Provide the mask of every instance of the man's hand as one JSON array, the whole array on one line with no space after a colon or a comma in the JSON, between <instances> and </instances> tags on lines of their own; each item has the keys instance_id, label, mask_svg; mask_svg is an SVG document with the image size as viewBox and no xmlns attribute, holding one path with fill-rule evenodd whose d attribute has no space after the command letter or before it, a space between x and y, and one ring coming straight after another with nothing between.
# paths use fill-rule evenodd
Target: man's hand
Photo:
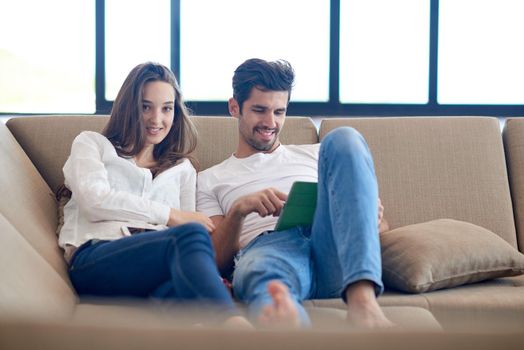
<instances>
[{"instance_id":1,"label":"man's hand","mask_svg":"<svg viewBox=\"0 0 524 350\"><path fill-rule=\"evenodd\" d=\"M270 188L238 198L234 203L231 209L227 212L225 216L213 216L212 220L216 228L211 234L211 238L215 249L217 264L222 275L230 275L233 269L233 264L234 256L240 248L239 243L239 239L245 217L251 213L255 212L264 217L268 215L279 216L288 195L273 188Z\"/></svg>"},{"instance_id":2,"label":"man's hand","mask_svg":"<svg viewBox=\"0 0 524 350\"><path fill-rule=\"evenodd\" d=\"M378 225L379 233L382 233L389 230L389 225L385 219L384 216L384 208L381 202L380 197L378 200Z\"/></svg>"},{"instance_id":3,"label":"man's hand","mask_svg":"<svg viewBox=\"0 0 524 350\"><path fill-rule=\"evenodd\" d=\"M269 188L258 192L241 197L234 203L232 210L235 214L244 218L249 214L255 212L259 214L262 218L269 215L279 216L287 198L287 194L284 193L273 188Z\"/></svg>"}]
</instances>

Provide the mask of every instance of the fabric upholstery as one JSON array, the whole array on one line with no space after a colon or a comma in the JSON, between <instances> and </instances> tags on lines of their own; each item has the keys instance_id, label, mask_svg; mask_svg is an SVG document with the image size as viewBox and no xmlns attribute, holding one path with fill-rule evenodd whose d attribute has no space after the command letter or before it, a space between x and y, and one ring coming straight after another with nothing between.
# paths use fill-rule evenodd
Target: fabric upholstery
<instances>
[{"instance_id":1,"label":"fabric upholstery","mask_svg":"<svg viewBox=\"0 0 524 350\"><path fill-rule=\"evenodd\" d=\"M392 230L381 235L383 278L385 285L407 292L419 293L471 283L494 278L518 275L524 273L524 255L498 236L490 231L469 223L448 219L440 219L423 223L410 225Z\"/></svg>"},{"instance_id":2,"label":"fabric upholstery","mask_svg":"<svg viewBox=\"0 0 524 350\"><path fill-rule=\"evenodd\" d=\"M369 145L374 158L379 185L380 196L385 208L384 214L392 228L443 218L450 218L475 224L496 233L513 246L517 247L516 236L499 121L495 118L483 117L396 117L392 118L336 118L323 120L320 127L320 139L329 131L340 126L352 126L362 133Z\"/></svg>"},{"instance_id":3,"label":"fabric upholstery","mask_svg":"<svg viewBox=\"0 0 524 350\"><path fill-rule=\"evenodd\" d=\"M70 152L73 139L83 130L101 131L109 119L105 116L46 116L44 117L35 117L13 118L8 120L6 124L49 186L54 193L64 181L62 168ZM58 132L61 137L56 137Z\"/></svg>"},{"instance_id":4,"label":"fabric upholstery","mask_svg":"<svg viewBox=\"0 0 524 350\"><path fill-rule=\"evenodd\" d=\"M455 330L462 330L489 329L500 332L512 332L524 330L524 276L517 276L486 281L479 283L466 285L454 288L444 289L422 294L427 300L432 313L446 329Z\"/></svg>"},{"instance_id":5,"label":"fabric upholstery","mask_svg":"<svg viewBox=\"0 0 524 350\"><path fill-rule=\"evenodd\" d=\"M20 146L3 123L0 123L0 162L2 166L0 173L0 181L2 188L0 207L2 214L25 238L54 269L62 276L64 280L68 280L62 253L58 246L55 231L57 220L57 207L52 193Z\"/></svg>"},{"instance_id":6,"label":"fabric upholstery","mask_svg":"<svg viewBox=\"0 0 524 350\"><path fill-rule=\"evenodd\" d=\"M490 349L521 350L524 342L524 333L497 333L482 329L475 333L443 332L408 332L401 329L376 331L319 331L284 331L280 330L257 332L233 330L186 328L174 329L168 326L152 329L143 325L106 328L95 324L78 325L74 323L46 323L31 321L8 323L0 319L0 343L3 350L36 349L41 348L59 350L66 349L85 350L100 349L123 350L136 349L169 350L174 348L179 349L206 350L221 349L238 350L242 349L259 350L279 348L293 350L325 349L378 350L420 350L460 350L465 349L486 350Z\"/></svg>"},{"instance_id":7,"label":"fabric upholstery","mask_svg":"<svg viewBox=\"0 0 524 350\"><path fill-rule=\"evenodd\" d=\"M23 315L34 317L53 317L61 319L68 319L72 315L77 301L75 294L68 283L53 269L4 216L0 214L0 226L2 230L0 237L0 245L1 249L0 260L0 315L15 315L19 317Z\"/></svg>"},{"instance_id":8,"label":"fabric upholstery","mask_svg":"<svg viewBox=\"0 0 524 350\"><path fill-rule=\"evenodd\" d=\"M503 137L506 154L513 206L519 246L520 251L524 252L524 118L511 118L506 120L503 131Z\"/></svg>"}]
</instances>

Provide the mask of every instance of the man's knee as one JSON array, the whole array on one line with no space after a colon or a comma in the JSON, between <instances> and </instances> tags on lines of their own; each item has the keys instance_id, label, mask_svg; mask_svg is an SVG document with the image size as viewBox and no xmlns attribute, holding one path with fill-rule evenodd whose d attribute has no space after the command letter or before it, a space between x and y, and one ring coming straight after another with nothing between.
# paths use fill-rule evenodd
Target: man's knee
<instances>
[{"instance_id":1,"label":"man's knee","mask_svg":"<svg viewBox=\"0 0 524 350\"><path fill-rule=\"evenodd\" d=\"M351 127L339 127L329 132L324 138L321 144L321 148L326 148L326 147L343 150L351 149L356 148L360 149L365 143L363 136L355 129Z\"/></svg>"},{"instance_id":2,"label":"man's knee","mask_svg":"<svg viewBox=\"0 0 524 350\"><path fill-rule=\"evenodd\" d=\"M350 157L363 155L367 155L369 151L367 144L363 136L355 129L351 127L339 127L329 132L324 138L321 143L320 152L321 155L329 157L335 157L335 159L339 159L339 157Z\"/></svg>"}]
</instances>

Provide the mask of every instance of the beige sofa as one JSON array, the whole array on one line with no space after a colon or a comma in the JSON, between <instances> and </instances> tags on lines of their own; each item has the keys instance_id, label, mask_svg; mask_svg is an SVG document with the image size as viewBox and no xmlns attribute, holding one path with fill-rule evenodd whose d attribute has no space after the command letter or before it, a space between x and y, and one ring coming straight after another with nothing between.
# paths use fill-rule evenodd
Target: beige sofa
<instances>
[{"instance_id":1,"label":"beige sofa","mask_svg":"<svg viewBox=\"0 0 524 350\"><path fill-rule=\"evenodd\" d=\"M342 319L344 306L341 300L313 300L305 303L314 323L313 330L298 332L260 331L244 333L230 330L191 327L194 315L173 306L126 300L80 300L72 289L55 232L57 225L57 204L52 192L63 182L62 169L73 139L81 130L101 130L107 121L107 116L38 116L13 118L0 126L2 196L1 200L0 271L0 349L28 348L41 345L45 348L166 348L173 344L186 348L266 348L276 342L292 348L344 347L372 349L387 346L395 348L414 348L461 347L465 344L491 349L503 342L508 349L521 347L524 340L524 276L498 278L478 283L415 294L389 289L378 299L388 316L401 327L399 332L384 331L379 338L373 333L348 329ZM516 119L508 120L503 135L497 119L481 117L443 118L344 118L323 120L318 130L310 118L288 116L282 137L284 143L316 143L330 130L341 125L353 126L365 136L373 154L385 213L393 229L441 218L448 218L469 222L494 232L515 250L524 251L524 120ZM202 170L224 159L234 151L237 138L236 120L228 117L191 117L199 131L199 145L195 153Z\"/></svg>"}]
</instances>

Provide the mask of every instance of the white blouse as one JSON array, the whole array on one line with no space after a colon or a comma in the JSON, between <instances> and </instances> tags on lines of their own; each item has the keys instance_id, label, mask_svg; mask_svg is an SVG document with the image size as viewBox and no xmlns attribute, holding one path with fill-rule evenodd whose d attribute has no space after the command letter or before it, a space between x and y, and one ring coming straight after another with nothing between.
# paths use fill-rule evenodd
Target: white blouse
<instances>
[{"instance_id":1,"label":"white blouse","mask_svg":"<svg viewBox=\"0 0 524 350\"><path fill-rule=\"evenodd\" d=\"M63 168L65 184L72 192L72 197L64 208L64 223L59 236L59 244L62 248L79 246L90 239L114 240L124 236L121 230L122 226L130 226L160 229L166 228L171 208L187 211L195 211L196 172L190 161L186 159L171 168L164 171L154 178L150 170L137 166L132 158L119 157L115 148L105 136L91 131L84 131L75 138L72 145L71 153Z\"/></svg>"}]
</instances>

